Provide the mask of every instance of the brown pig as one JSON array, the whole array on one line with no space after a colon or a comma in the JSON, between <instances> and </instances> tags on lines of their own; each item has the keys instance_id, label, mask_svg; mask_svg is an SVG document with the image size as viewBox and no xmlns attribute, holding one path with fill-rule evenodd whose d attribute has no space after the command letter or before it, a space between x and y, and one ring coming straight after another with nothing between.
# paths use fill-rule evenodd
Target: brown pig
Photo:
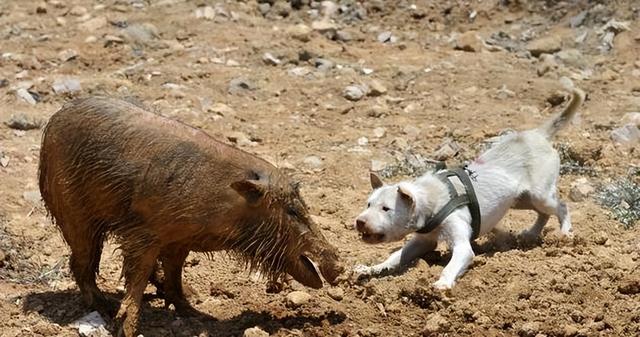
<instances>
[{"instance_id":1,"label":"brown pig","mask_svg":"<svg viewBox=\"0 0 640 337\"><path fill-rule=\"evenodd\" d=\"M313 261L328 282L332 283L342 271L335 248L329 244L311 218L296 185L274 166L255 156L215 140L202 131L152 113L124 101L101 97L90 97L71 101L52 116L44 130L40 157L39 178L40 190L47 208L71 249L70 268L87 305L105 311L108 304L96 284L103 241L108 237L116 238L122 252L126 292L116 316L121 325L119 333L128 337L135 336L142 295L157 262L161 262L164 275L165 304L173 303L177 310L191 309L184 295L181 275L184 261L190 251L207 252L226 250L274 280L286 273L305 286L320 288L323 284Z\"/></svg>"}]
</instances>

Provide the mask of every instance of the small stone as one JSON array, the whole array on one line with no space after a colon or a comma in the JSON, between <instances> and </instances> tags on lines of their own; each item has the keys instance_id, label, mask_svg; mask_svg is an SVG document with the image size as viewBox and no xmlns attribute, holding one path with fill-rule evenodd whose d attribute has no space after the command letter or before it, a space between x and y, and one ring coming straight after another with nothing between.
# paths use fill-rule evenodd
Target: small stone
<instances>
[{"instance_id":1,"label":"small stone","mask_svg":"<svg viewBox=\"0 0 640 337\"><path fill-rule=\"evenodd\" d=\"M96 36L91 35L87 37L84 41L85 43L89 43L89 44L97 42L97 40L98 40Z\"/></svg>"},{"instance_id":2,"label":"small stone","mask_svg":"<svg viewBox=\"0 0 640 337\"><path fill-rule=\"evenodd\" d=\"M344 95L342 96L351 101L357 101L363 98L366 92L365 88L361 86L357 85L350 85L352 86L347 86L344 90L343 94Z\"/></svg>"},{"instance_id":3,"label":"small stone","mask_svg":"<svg viewBox=\"0 0 640 337\"><path fill-rule=\"evenodd\" d=\"M271 6L269 13L270 14L275 15L281 18L285 18L289 16L292 10L291 4L287 1L275 1ZM270 16L272 19L271 15Z\"/></svg>"},{"instance_id":4,"label":"small stone","mask_svg":"<svg viewBox=\"0 0 640 337\"><path fill-rule=\"evenodd\" d=\"M72 49L68 49L61 51L58 55L58 59L63 62L66 62L73 59L77 57L78 55L77 51L76 51Z\"/></svg>"},{"instance_id":5,"label":"small stone","mask_svg":"<svg viewBox=\"0 0 640 337\"><path fill-rule=\"evenodd\" d=\"M348 42L353 40L353 36L349 32L342 30L338 30L335 35L335 38L337 41Z\"/></svg>"},{"instance_id":6,"label":"small stone","mask_svg":"<svg viewBox=\"0 0 640 337\"><path fill-rule=\"evenodd\" d=\"M571 67L578 68L582 68L587 65L586 60L584 56L580 50L576 49L566 49L560 51L555 54L555 58L556 58L566 66Z\"/></svg>"},{"instance_id":7,"label":"small stone","mask_svg":"<svg viewBox=\"0 0 640 337\"><path fill-rule=\"evenodd\" d=\"M205 107L206 111L214 113L221 116L234 116L236 113L234 109L223 103L217 103L210 106Z\"/></svg>"},{"instance_id":8,"label":"small stone","mask_svg":"<svg viewBox=\"0 0 640 337\"><path fill-rule=\"evenodd\" d=\"M483 44L478 35L476 31L469 31L459 35L455 40L455 44L454 49L459 50L470 52L478 52L482 50Z\"/></svg>"},{"instance_id":9,"label":"small stone","mask_svg":"<svg viewBox=\"0 0 640 337\"><path fill-rule=\"evenodd\" d=\"M318 21L313 21L311 25L312 29L319 32L323 34L327 33L331 33L335 34L335 31L336 33L338 27L333 23L329 21L325 20L320 20Z\"/></svg>"},{"instance_id":10,"label":"small stone","mask_svg":"<svg viewBox=\"0 0 640 337\"><path fill-rule=\"evenodd\" d=\"M24 191L23 196L24 200L30 203L34 206L39 205L41 201L41 196L39 191L38 190L34 190L32 191Z\"/></svg>"},{"instance_id":11,"label":"small stone","mask_svg":"<svg viewBox=\"0 0 640 337\"><path fill-rule=\"evenodd\" d=\"M378 118L386 114L388 110L386 107L379 105L373 105L367 113L367 114L369 117Z\"/></svg>"},{"instance_id":12,"label":"small stone","mask_svg":"<svg viewBox=\"0 0 640 337\"><path fill-rule=\"evenodd\" d=\"M368 145L369 141L367 137L360 137L359 139L358 137L357 144L361 146L365 146Z\"/></svg>"},{"instance_id":13,"label":"small stone","mask_svg":"<svg viewBox=\"0 0 640 337\"><path fill-rule=\"evenodd\" d=\"M383 127L378 127L373 130L373 133L376 138L380 138L384 137L386 133L386 129Z\"/></svg>"},{"instance_id":14,"label":"small stone","mask_svg":"<svg viewBox=\"0 0 640 337\"><path fill-rule=\"evenodd\" d=\"M607 233L603 231L599 231L594 234L593 239L594 243L598 244L599 245L603 245L608 241L608 237Z\"/></svg>"},{"instance_id":15,"label":"small stone","mask_svg":"<svg viewBox=\"0 0 640 337\"><path fill-rule=\"evenodd\" d=\"M269 335L269 333L256 326L256 327L249 328L244 331L243 336L244 337L268 337Z\"/></svg>"},{"instance_id":16,"label":"small stone","mask_svg":"<svg viewBox=\"0 0 640 337\"><path fill-rule=\"evenodd\" d=\"M426 322L422 333L424 337L425 336L432 336L438 333L443 331L449 324L448 320L438 313L434 313L427 316Z\"/></svg>"},{"instance_id":17,"label":"small stone","mask_svg":"<svg viewBox=\"0 0 640 337\"><path fill-rule=\"evenodd\" d=\"M304 24L298 24L296 25L291 27L287 29L288 35L295 39L300 40L298 41L306 42L310 41L310 35L313 30L308 26Z\"/></svg>"},{"instance_id":18,"label":"small stone","mask_svg":"<svg viewBox=\"0 0 640 337\"><path fill-rule=\"evenodd\" d=\"M377 37L377 41L381 43L391 42L392 36L393 38L392 32L388 31L384 31L384 32L379 33Z\"/></svg>"},{"instance_id":19,"label":"small stone","mask_svg":"<svg viewBox=\"0 0 640 337\"><path fill-rule=\"evenodd\" d=\"M575 326L571 325L565 325L563 329L563 336L566 337L572 337L577 335L578 334L578 330Z\"/></svg>"},{"instance_id":20,"label":"small stone","mask_svg":"<svg viewBox=\"0 0 640 337\"><path fill-rule=\"evenodd\" d=\"M371 171L376 172L380 172L386 169L388 165L388 163L380 160L372 160L370 166Z\"/></svg>"},{"instance_id":21,"label":"small stone","mask_svg":"<svg viewBox=\"0 0 640 337\"><path fill-rule=\"evenodd\" d=\"M33 105L37 104L35 99L27 89L23 88L20 88L16 90L16 94L20 99L29 104Z\"/></svg>"},{"instance_id":22,"label":"small stone","mask_svg":"<svg viewBox=\"0 0 640 337\"><path fill-rule=\"evenodd\" d=\"M403 129L403 133L412 138L416 138L420 135L421 131L419 128L413 125L406 125Z\"/></svg>"},{"instance_id":23,"label":"small stone","mask_svg":"<svg viewBox=\"0 0 640 337\"><path fill-rule=\"evenodd\" d=\"M547 54L542 54L539 58L540 61L537 67L537 72L538 76L542 76L549 72L550 71L558 68L558 65L553 55Z\"/></svg>"},{"instance_id":24,"label":"small stone","mask_svg":"<svg viewBox=\"0 0 640 337\"><path fill-rule=\"evenodd\" d=\"M106 26L108 22L107 21L106 17L98 17L92 18L86 21L79 24L78 26L81 31L95 33L95 31L102 28Z\"/></svg>"},{"instance_id":25,"label":"small stone","mask_svg":"<svg viewBox=\"0 0 640 337\"><path fill-rule=\"evenodd\" d=\"M313 169L319 169L323 166L323 162L322 159L316 156L308 156L303 159L303 162L308 168Z\"/></svg>"},{"instance_id":26,"label":"small stone","mask_svg":"<svg viewBox=\"0 0 640 337\"><path fill-rule=\"evenodd\" d=\"M618 290L621 294L632 295L640 294L640 278L636 275L632 276L629 276L621 282L622 283L618 286Z\"/></svg>"},{"instance_id":27,"label":"small stone","mask_svg":"<svg viewBox=\"0 0 640 337\"><path fill-rule=\"evenodd\" d=\"M57 94L75 93L81 91L82 89L81 85L79 80L75 78L64 78L60 79L55 79L52 86L53 91Z\"/></svg>"},{"instance_id":28,"label":"small stone","mask_svg":"<svg viewBox=\"0 0 640 337\"><path fill-rule=\"evenodd\" d=\"M525 48L530 52L532 56L537 57L543 54L552 54L556 52L561 50L561 41L559 37L555 35L550 35L531 41Z\"/></svg>"},{"instance_id":29,"label":"small stone","mask_svg":"<svg viewBox=\"0 0 640 337\"><path fill-rule=\"evenodd\" d=\"M514 97L515 96L515 92L511 91L512 90L507 89L506 85L502 85L502 87L497 90L496 94L496 98L502 100L503 100Z\"/></svg>"},{"instance_id":30,"label":"small stone","mask_svg":"<svg viewBox=\"0 0 640 337\"><path fill-rule=\"evenodd\" d=\"M197 18L201 19L200 18L208 20L214 20L216 15L215 10L210 6L203 6L205 7L200 7L195 10L194 14Z\"/></svg>"},{"instance_id":31,"label":"small stone","mask_svg":"<svg viewBox=\"0 0 640 337\"><path fill-rule=\"evenodd\" d=\"M288 74L292 76L298 77L302 77L307 75L311 73L312 71L310 68L306 67L295 67L288 70Z\"/></svg>"},{"instance_id":32,"label":"small stone","mask_svg":"<svg viewBox=\"0 0 640 337\"><path fill-rule=\"evenodd\" d=\"M281 64L281 60L277 58L270 53L266 52L268 53L264 53L262 59L265 63L265 64L270 65L276 66L280 64Z\"/></svg>"},{"instance_id":33,"label":"small stone","mask_svg":"<svg viewBox=\"0 0 640 337\"><path fill-rule=\"evenodd\" d=\"M585 19L588 12L588 11L585 10L574 16L569 19L570 25L571 28L575 28L581 26L583 23Z\"/></svg>"},{"instance_id":34,"label":"small stone","mask_svg":"<svg viewBox=\"0 0 640 337\"><path fill-rule=\"evenodd\" d=\"M235 78L230 81L229 84L228 92L231 94L236 94L243 93L247 91L252 91L257 89L256 85L252 82L245 78Z\"/></svg>"},{"instance_id":35,"label":"small stone","mask_svg":"<svg viewBox=\"0 0 640 337\"><path fill-rule=\"evenodd\" d=\"M448 139L437 148L433 155L434 159L441 161L445 161L457 155L460 150L460 146L454 141L450 139Z\"/></svg>"},{"instance_id":36,"label":"small stone","mask_svg":"<svg viewBox=\"0 0 640 337\"><path fill-rule=\"evenodd\" d=\"M564 93L559 91L557 91L553 93L548 97L547 97L546 101L551 104L552 108L553 107L557 106L563 103L566 99Z\"/></svg>"},{"instance_id":37,"label":"small stone","mask_svg":"<svg viewBox=\"0 0 640 337\"><path fill-rule=\"evenodd\" d=\"M7 155L0 153L0 166L5 167L7 167L10 161L9 157Z\"/></svg>"},{"instance_id":38,"label":"small stone","mask_svg":"<svg viewBox=\"0 0 640 337\"><path fill-rule=\"evenodd\" d=\"M627 113L623 116L622 121L625 124L631 124L640 127L640 112L629 112L631 113Z\"/></svg>"},{"instance_id":39,"label":"small stone","mask_svg":"<svg viewBox=\"0 0 640 337\"><path fill-rule=\"evenodd\" d=\"M24 131L28 130L37 129L41 127L41 123L33 118L29 118L26 114L22 113L18 113L11 116L8 122L4 123L10 128L18 130L24 130Z\"/></svg>"},{"instance_id":40,"label":"small stone","mask_svg":"<svg viewBox=\"0 0 640 337\"><path fill-rule=\"evenodd\" d=\"M368 87L369 85L369 90L368 95L374 97L383 95L387 93L387 89L383 84L383 83L377 80L373 80L369 82Z\"/></svg>"},{"instance_id":41,"label":"small stone","mask_svg":"<svg viewBox=\"0 0 640 337\"><path fill-rule=\"evenodd\" d=\"M233 132L230 132L226 134L226 138L233 143L237 144L239 146L255 146L257 142L253 142L245 133L237 131Z\"/></svg>"},{"instance_id":42,"label":"small stone","mask_svg":"<svg viewBox=\"0 0 640 337\"><path fill-rule=\"evenodd\" d=\"M289 306L295 308L299 307L310 302L312 296L306 292L302 291L293 291L286 296L287 304Z\"/></svg>"},{"instance_id":43,"label":"small stone","mask_svg":"<svg viewBox=\"0 0 640 337\"><path fill-rule=\"evenodd\" d=\"M324 72L329 71L334 68L335 64L335 63L329 60L321 58L317 58L315 59L314 60L314 64L317 69Z\"/></svg>"},{"instance_id":44,"label":"small stone","mask_svg":"<svg viewBox=\"0 0 640 337\"><path fill-rule=\"evenodd\" d=\"M540 332L541 328L541 324L538 322L525 322L520 328L518 332L521 337L534 337Z\"/></svg>"},{"instance_id":45,"label":"small stone","mask_svg":"<svg viewBox=\"0 0 640 337\"><path fill-rule=\"evenodd\" d=\"M264 16L266 16L269 12L271 8L271 6L270 4L266 2L261 2L263 3L258 4L258 9L260 13Z\"/></svg>"},{"instance_id":46,"label":"small stone","mask_svg":"<svg viewBox=\"0 0 640 337\"><path fill-rule=\"evenodd\" d=\"M571 184L570 195L570 199L575 202L580 202L586 200L596 189L588 182L587 178L583 178L578 179Z\"/></svg>"},{"instance_id":47,"label":"small stone","mask_svg":"<svg viewBox=\"0 0 640 337\"><path fill-rule=\"evenodd\" d=\"M640 141L640 129L635 125L631 124L627 124L623 126L615 129L611 131L610 136L613 142L619 145L628 146L633 146Z\"/></svg>"},{"instance_id":48,"label":"small stone","mask_svg":"<svg viewBox=\"0 0 640 337\"><path fill-rule=\"evenodd\" d=\"M83 16L87 14L88 12L88 11L85 7L79 6L75 6L70 9L69 14L76 16Z\"/></svg>"},{"instance_id":49,"label":"small stone","mask_svg":"<svg viewBox=\"0 0 640 337\"><path fill-rule=\"evenodd\" d=\"M344 296L344 292L342 288L338 287L332 287L327 290L327 294L333 299L337 301L341 301L342 300Z\"/></svg>"}]
</instances>

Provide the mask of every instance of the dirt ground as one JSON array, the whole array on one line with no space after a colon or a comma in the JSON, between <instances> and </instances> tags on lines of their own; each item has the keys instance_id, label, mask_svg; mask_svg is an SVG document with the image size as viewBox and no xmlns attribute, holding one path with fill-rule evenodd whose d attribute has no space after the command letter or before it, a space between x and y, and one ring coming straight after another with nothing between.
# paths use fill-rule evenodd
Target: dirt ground
<instances>
[{"instance_id":1,"label":"dirt ground","mask_svg":"<svg viewBox=\"0 0 640 337\"><path fill-rule=\"evenodd\" d=\"M256 2L160 0L49 0L43 1L1 0L0 5L0 148L0 336L78 336L71 322L88 313L67 268L69 250L46 215L37 192L37 169L42 123L71 97L96 93L139 100L158 113L206 130L209 134L272 161L302 182L302 193L327 238L338 247L346 265L379 263L402 243L372 246L362 243L351 225L370 192L368 173L372 166L401 167L417 155L427 158L443 157L452 165L474 158L485 140L505 130L534 127L563 107L564 92L558 78L568 76L589 95L577 121L555 139L566 161L578 163L560 177L560 196L568 201L575 233L574 239L561 239L556 218L551 220L538 244L521 245L515 235L535 222L533 212L511 211L495 232L474 242L475 262L450 293L430 288L450 257L444 245L401 274L357 282L348 277L335 289L309 290L294 282L279 293L267 293L265 282L220 253L212 259L192 253L185 268L185 278L200 294L194 305L203 315L181 318L151 295L142 314L140 333L146 336L239 336L254 326L276 336L640 336L640 226L626 228L597 203L593 192L581 201L570 201L571 184L583 176L595 188L637 171L640 160L637 141L627 146L613 143L610 133L624 124L623 115L640 109L640 4L636 1L451 1L341 1L335 7L307 1L277 2L270 6ZM113 243L102 257L100 287L113 296L122 297L121 261ZM294 289L309 292L311 301L295 309L287 305L286 295ZM19 113L27 117L20 127L9 122ZM357 86L348 98L344 91L349 85ZM388 180L396 181L407 177L397 174Z\"/></svg>"}]
</instances>

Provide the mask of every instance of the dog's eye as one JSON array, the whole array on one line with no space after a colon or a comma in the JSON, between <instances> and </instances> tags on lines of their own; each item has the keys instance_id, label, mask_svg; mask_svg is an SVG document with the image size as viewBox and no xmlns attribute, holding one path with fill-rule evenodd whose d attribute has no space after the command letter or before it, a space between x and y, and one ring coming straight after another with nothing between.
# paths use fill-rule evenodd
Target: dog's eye
<instances>
[{"instance_id":1,"label":"dog's eye","mask_svg":"<svg viewBox=\"0 0 640 337\"><path fill-rule=\"evenodd\" d=\"M367 208L370 208L371 204L369 203L367 203Z\"/></svg>"},{"instance_id":2,"label":"dog's eye","mask_svg":"<svg viewBox=\"0 0 640 337\"><path fill-rule=\"evenodd\" d=\"M383 206L382 209L385 213L386 212L390 211L390 208L385 206Z\"/></svg>"}]
</instances>

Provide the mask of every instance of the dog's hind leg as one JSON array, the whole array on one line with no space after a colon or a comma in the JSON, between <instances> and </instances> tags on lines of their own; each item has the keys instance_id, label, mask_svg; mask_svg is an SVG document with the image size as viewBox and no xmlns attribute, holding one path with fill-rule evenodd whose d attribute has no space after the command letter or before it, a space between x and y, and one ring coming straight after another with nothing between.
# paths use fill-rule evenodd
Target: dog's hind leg
<instances>
[{"instance_id":1,"label":"dog's hind leg","mask_svg":"<svg viewBox=\"0 0 640 337\"><path fill-rule=\"evenodd\" d=\"M555 215L558 219L560 223L560 230L563 235L568 237L572 237L572 228L570 216L567 205L563 201L559 200L555 192L551 192L548 196L543 197L534 195L531 196L531 201L534 208L539 214L538 220L532 229L539 229L540 232L545 224L539 224L543 219L546 214L547 221L550 215Z\"/></svg>"}]
</instances>

